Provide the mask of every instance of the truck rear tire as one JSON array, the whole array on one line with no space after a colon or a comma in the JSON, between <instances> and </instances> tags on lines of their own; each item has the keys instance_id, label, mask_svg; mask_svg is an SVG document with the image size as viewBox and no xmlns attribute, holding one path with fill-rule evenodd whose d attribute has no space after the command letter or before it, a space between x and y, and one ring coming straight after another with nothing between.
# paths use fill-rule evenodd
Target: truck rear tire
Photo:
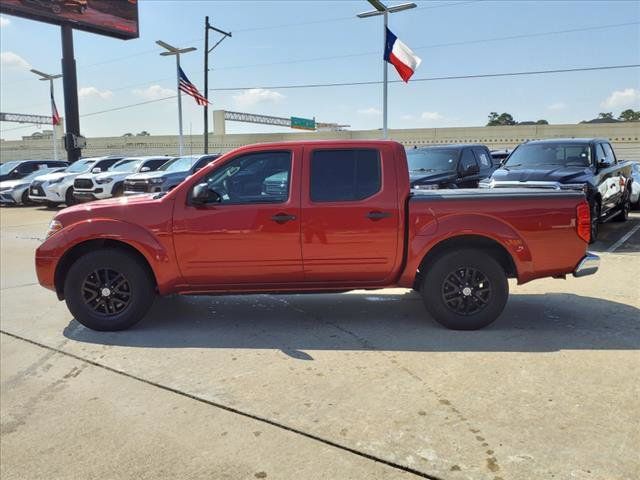
<instances>
[{"instance_id":1,"label":"truck rear tire","mask_svg":"<svg viewBox=\"0 0 640 480\"><path fill-rule=\"evenodd\" d=\"M67 273L64 285L65 300L70 311L78 322L93 330L104 331L115 331L129 328L141 320L150 308L155 298L154 282L145 266L134 256L124 251L116 249L102 249L85 254L74 262Z\"/></svg>"},{"instance_id":2,"label":"truck rear tire","mask_svg":"<svg viewBox=\"0 0 640 480\"><path fill-rule=\"evenodd\" d=\"M474 330L482 328L494 322L502 312L506 304L509 291L507 276L502 266L490 255L481 250L467 249L446 253L427 266L421 286L421 293L427 310L436 321L447 328L455 330Z\"/></svg>"}]
</instances>

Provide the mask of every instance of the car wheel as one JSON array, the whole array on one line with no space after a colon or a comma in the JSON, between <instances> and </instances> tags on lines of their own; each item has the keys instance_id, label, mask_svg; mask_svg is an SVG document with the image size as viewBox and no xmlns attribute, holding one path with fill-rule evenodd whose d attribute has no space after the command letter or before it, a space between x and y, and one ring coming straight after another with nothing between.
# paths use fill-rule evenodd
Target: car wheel
<instances>
[{"instance_id":1,"label":"car wheel","mask_svg":"<svg viewBox=\"0 0 640 480\"><path fill-rule=\"evenodd\" d=\"M45 204L46 208L51 209L57 208L58 207L58 203L46 201Z\"/></svg>"},{"instance_id":2,"label":"car wheel","mask_svg":"<svg viewBox=\"0 0 640 480\"><path fill-rule=\"evenodd\" d=\"M76 320L90 329L101 331L115 331L129 328L141 320L150 308L155 297L154 283L144 265L132 255L116 249L102 249L84 255L74 262L68 271L64 284L65 300L70 311Z\"/></svg>"},{"instance_id":3,"label":"car wheel","mask_svg":"<svg viewBox=\"0 0 640 480\"><path fill-rule=\"evenodd\" d=\"M506 273L500 264L491 255L479 250L468 249L444 254L427 267L421 287L421 293L427 310L436 321L447 328L457 330L474 330L482 328L492 323L502 313L507 301L509 289Z\"/></svg>"},{"instance_id":4,"label":"car wheel","mask_svg":"<svg viewBox=\"0 0 640 480\"><path fill-rule=\"evenodd\" d=\"M124 188L123 184L121 184L116 186L115 186L112 192L112 196L115 197L120 197L124 195Z\"/></svg>"},{"instance_id":5,"label":"car wheel","mask_svg":"<svg viewBox=\"0 0 640 480\"><path fill-rule=\"evenodd\" d=\"M77 203L74 197L73 192L73 187L71 187L66 191L65 198L65 203L68 207L71 206L75 205Z\"/></svg>"},{"instance_id":6,"label":"car wheel","mask_svg":"<svg viewBox=\"0 0 640 480\"><path fill-rule=\"evenodd\" d=\"M31 205L32 203L30 199L29 198L29 193L28 189L24 191L21 197L21 204L24 205Z\"/></svg>"},{"instance_id":7,"label":"car wheel","mask_svg":"<svg viewBox=\"0 0 640 480\"><path fill-rule=\"evenodd\" d=\"M619 208L619 213L615 217L615 221L619 222L623 222L628 220L629 214L631 207L630 198L629 200L629 195L625 195L622 203Z\"/></svg>"},{"instance_id":8,"label":"car wheel","mask_svg":"<svg viewBox=\"0 0 640 480\"><path fill-rule=\"evenodd\" d=\"M589 243L591 244L596 241L598 236L599 230L600 217L601 207L599 202L595 201L591 206L591 222L590 235L590 239Z\"/></svg>"}]
</instances>

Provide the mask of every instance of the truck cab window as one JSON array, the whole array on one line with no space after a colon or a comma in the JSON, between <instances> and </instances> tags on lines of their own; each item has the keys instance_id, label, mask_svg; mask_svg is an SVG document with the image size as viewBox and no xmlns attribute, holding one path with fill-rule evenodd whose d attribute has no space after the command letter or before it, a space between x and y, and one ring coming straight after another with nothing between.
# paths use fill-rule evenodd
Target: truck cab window
<instances>
[{"instance_id":1,"label":"truck cab window","mask_svg":"<svg viewBox=\"0 0 640 480\"><path fill-rule=\"evenodd\" d=\"M614 153L609 143L603 143L602 145L604 150L606 161L612 164L613 165L617 163L617 161Z\"/></svg>"},{"instance_id":2,"label":"truck cab window","mask_svg":"<svg viewBox=\"0 0 640 480\"><path fill-rule=\"evenodd\" d=\"M264 152L243 155L233 160L210 174L204 181L208 183L210 189L220 194L222 204L280 203L286 202L289 196L289 192L291 165L291 152Z\"/></svg>"},{"instance_id":3,"label":"truck cab window","mask_svg":"<svg viewBox=\"0 0 640 480\"><path fill-rule=\"evenodd\" d=\"M490 168L492 165L490 157L488 153L482 149L480 148L474 148L473 151L480 165L480 168L483 169Z\"/></svg>"},{"instance_id":4,"label":"truck cab window","mask_svg":"<svg viewBox=\"0 0 640 480\"><path fill-rule=\"evenodd\" d=\"M467 148L463 150L460 162L459 168L459 172L463 173L469 171L475 166L477 167L477 163L471 149Z\"/></svg>"},{"instance_id":5,"label":"truck cab window","mask_svg":"<svg viewBox=\"0 0 640 480\"><path fill-rule=\"evenodd\" d=\"M381 189L381 165L378 151L373 149L349 149L347 150L317 150L313 152L311 160L310 195L311 200L316 202L358 201L372 196Z\"/></svg>"}]
</instances>

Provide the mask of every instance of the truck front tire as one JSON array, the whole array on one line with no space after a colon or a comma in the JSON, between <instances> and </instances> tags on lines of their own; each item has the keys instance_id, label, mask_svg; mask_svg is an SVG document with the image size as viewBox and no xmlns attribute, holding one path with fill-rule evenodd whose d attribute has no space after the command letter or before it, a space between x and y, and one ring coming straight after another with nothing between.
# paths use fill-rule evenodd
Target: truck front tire
<instances>
[{"instance_id":1,"label":"truck front tire","mask_svg":"<svg viewBox=\"0 0 640 480\"><path fill-rule=\"evenodd\" d=\"M466 249L446 253L427 266L421 286L421 293L427 310L436 321L447 328L455 330L476 330L491 324L502 313L507 301L509 290L507 276L502 266L490 255L481 250Z\"/></svg>"},{"instance_id":2,"label":"truck front tire","mask_svg":"<svg viewBox=\"0 0 640 480\"><path fill-rule=\"evenodd\" d=\"M67 273L64 284L65 300L70 311L78 322L91 329L101 331L115 331L129 328L141 320L150 308L155 298L155 290L153 281L147 269L135 256L118 249L102 249L85 254L74 262Z\"/></svg>"}]
</instances>

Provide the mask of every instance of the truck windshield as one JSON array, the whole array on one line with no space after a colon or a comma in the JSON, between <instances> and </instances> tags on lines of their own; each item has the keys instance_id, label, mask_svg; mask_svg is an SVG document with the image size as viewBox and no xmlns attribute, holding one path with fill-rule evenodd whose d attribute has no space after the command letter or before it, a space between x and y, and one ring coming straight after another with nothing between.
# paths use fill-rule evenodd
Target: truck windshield
<instances>
[{"instance_id":1,"label":"truck windshield","mask_svg":"<svg viewBox=\"0 0 640 480\"><path fill-rule=\"evenodd\" d=\"M178 157L168 161L158 169L158 171L177 172L184 171L188 171L192 166L198 157L194 156L184 156L182 157Z\"/></svg>"},{"instance_id":2,"label":"truck windshield","mask_svg":"<svg viewBox=\"0 0 640 480\"><path fill-rule=\"evenodd\" d=\"M591 165L591 158L589 145L563 144L525 144L520 146L513 152L504 166L508 168L526 168L536 166L549 165L585 167Z\"/></svg>"},{"instance_id":3,"label":"truck windshield","mask_svg":"<svg viewBox=\"0 0 640 480\"><path fill-rule=\"evenodd\" d=\"M114 165L109 171L126 172L135 172L143 161L139 159L124 159Z\"/></svg>"},{"instance_id":4,"label":"truck windshield","mask_svg":"<svg viewBox=\"0 0 640 480\"><path fill-rule=\"evenodd\" d=\"M431 171L451 171L455 170L460 151L456 149L415 149L407 151L407 158L410 172Z\"/></svg>"},{"instance_id":5,"label":"truck windshield","mask_svg":"<svg viewBox=\"0 0 640 480\"><path fill-rule=\"evenodd\" d=\"M65 173L82 173L88 171L95 162L95 160L78 160L70 165L65 171Z\"/></svg>"}]
</instances>

